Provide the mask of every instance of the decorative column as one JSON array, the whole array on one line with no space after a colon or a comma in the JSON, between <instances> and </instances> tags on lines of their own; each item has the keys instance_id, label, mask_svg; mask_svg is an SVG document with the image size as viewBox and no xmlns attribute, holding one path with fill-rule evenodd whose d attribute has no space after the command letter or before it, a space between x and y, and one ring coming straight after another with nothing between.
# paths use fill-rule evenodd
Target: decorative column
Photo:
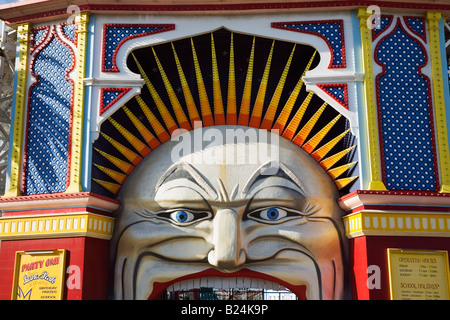
<instances>
[{"instance_id":1,"label":"decorative column","mask_svg":"<svg viewBox=\"0 0 450 320\"><path fill-rule=\"evenodd\" d=\"M369 165L368 169L369 173L369 183L366 189L371 190L387 190L382 180L382 175L379 150L380 148L377 117L377 110L375 98L375 90L372 65L373 61L372 50L371 32L367 26L367 20L370 15L365 8L358 8L357 15L360 20L360 28L361 36L363 69L365 74L364 79L364 89L365 111L367 130L368 141L367 141L369 153L368 155L369 161Z\"/></svg>"},{"instance_id":2,"label":"decorative column","mask_svg":"<svg viewBox=\"0 0 450 320\"><path fill-rule=\"evenodd\" d=\"M15 104L13 107L14 120L11 132L10 145L11 152L10 159L10 174L9 189L5 192L5 197L20 196L20 189L21 163L23 139L24 118L26 99L28 58L29 48L29 35L30 25L28 22L18 25L17 29L18 35L18 57L16 61L17 71L17 85L15 89L16 93L15 100Z\"/></svg>"},{"instance_id":3,"label":"decorative column","mask_svg":"<svg viewBox=\"0 0 450 320\"><path fill-rule=\"evenodd\" d=\"M434 105L435 127L437 139L437 147L440 172L440 187L439 192L450 192L450 165L448 140L447 131L447 123L445 111L445 107L444 90L448 90L444 85L441 58L441 50L439 38L439 22L443 15L439 12L426 12L426 18L428 25L428 33L430 41L430 55L432 75L433 81L432 81Z\"/></svg>"},{"instance_id":4,"label":"decorative column","mask_svg":"<svg viewBox=\"0 0 450 320\"><path fill-rule=\"evenodd\" d=\"M77 27L77 45L76 66L77 70L75 82L72 125L70 170L69 185L66 190L67 193L74 193L83 191L80 183L81 167L82 138L83 124L84 98L84 84L83 79L85 78L86 58L87 26L89 19L89 13L83 12L77 16L75 20Z\"/></svg>"}]
</instances>

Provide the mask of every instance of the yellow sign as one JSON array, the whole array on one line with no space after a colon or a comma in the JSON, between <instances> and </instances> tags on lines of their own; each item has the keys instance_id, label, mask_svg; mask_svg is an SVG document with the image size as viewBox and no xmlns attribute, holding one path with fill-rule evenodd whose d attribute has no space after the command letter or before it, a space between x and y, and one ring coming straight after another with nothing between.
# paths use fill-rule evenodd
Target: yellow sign
<instances>
[{"instance_id":1,"label":"yellow sign","mask_svg":"<svg viewBox=\"0 0 450 320\"><path fill-rule=\"evenodd\" d=\"M388 249L388 255L389 275L391 300L450 300L450 284L448 255L447 251L428 251L420 250Z\"/></svg>"},{"instance_id":2,"label":"yellow sign","mask_svg":"<svg viewBox=\"0 0 450 320\"><path fill-rule=\"evenodd\" d=\"M12 294L12 300L61 300L63 295L64 276L66 249L61 250L39 251L22 251L16 252L15 269Z\"/></svg>"}]
</instances>

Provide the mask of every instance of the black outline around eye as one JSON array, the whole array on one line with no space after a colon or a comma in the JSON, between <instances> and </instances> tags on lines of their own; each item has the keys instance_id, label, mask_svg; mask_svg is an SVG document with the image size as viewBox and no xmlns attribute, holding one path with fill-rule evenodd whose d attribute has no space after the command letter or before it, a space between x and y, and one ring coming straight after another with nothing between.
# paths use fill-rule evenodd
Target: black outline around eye
<instances>
[{"instance_id":1,"label":"black outline around eye","mask_svg":"<svg viewBox=\"0 0 450 320\"><path fill-rule=\"evenodd\" d=\"M299 211L279 206L279 207L275 206L271 206L271 207L262 208L258 209L246 214L247 217L252 220L259 222L270 224L277 224L290 220L301 218L303 218L305 215ZM270 220L264 219L259 217L262 211L271 209L272 208L279 208L285 211L286 211L287 215L284 217L278 220ZM259 215L257 216L254 215Z\"/></svg>"},{"instance_id":2,"label":"black outline around eye","mask_svg":"<svg viewBox=\"0 0 450 320\"><path fill-rule=\"evenodd\" d=\"M156 218L167 221L175 225L180 226L188 226L197 222L203 220L210 218L212 216L210 212L204 211L197 211L184 209L180 208L180 209L173 210L161 212L156 214ZM193 215L194 219L188 222L178 222L171 218L171 214L178 211L185 211Z\"/></svg>"}]
</instances>

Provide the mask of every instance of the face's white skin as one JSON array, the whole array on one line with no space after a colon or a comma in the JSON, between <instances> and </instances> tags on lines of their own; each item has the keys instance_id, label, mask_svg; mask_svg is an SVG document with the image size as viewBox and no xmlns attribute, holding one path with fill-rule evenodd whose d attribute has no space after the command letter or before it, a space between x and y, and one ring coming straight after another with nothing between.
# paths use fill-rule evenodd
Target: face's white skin
<instances>
[{"instance_id":1,"label":"face's white skin","mask_svg":"<svg viewBox=\"0 0 450 320\"><path fill-rule=\"evenodd\" d=\"M328 175L311 157L293 143L278 136L277 153L254 158L254 152L270 147L272 134L261 130L258 140L242 144L217 144L211 148L201 148L193 155L186 155L173 162L173 151L180 146L175 140L167 142L155 150L141 162L124 184L120 193L121 207L117 213L114 237L112 243L112 262L114 266L114 283L113 294L115 299L145 299L156 297L167 285L180 280L209 276L240 276L266 279L283 284L297 294L309 299L343 299L346 293L345 268L347 252L341 219L343 213L336 202L338 196L336 188ZM240 128L233 126L213 127L225 135L227 129ZM197 130L209 130L204 128L185 133L181 137L194 138ZM231 161L223 156L233 151L238 160Z\"/></svg>"}]
</instances>

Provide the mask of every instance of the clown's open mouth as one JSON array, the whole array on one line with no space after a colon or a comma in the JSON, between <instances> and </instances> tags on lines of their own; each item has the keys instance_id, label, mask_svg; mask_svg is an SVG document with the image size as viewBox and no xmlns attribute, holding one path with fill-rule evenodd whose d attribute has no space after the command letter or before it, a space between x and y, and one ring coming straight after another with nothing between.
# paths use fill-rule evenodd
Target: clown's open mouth
<instances>
[{"instance_id":1,"label":"clown's open mouth","mask_svg":"<svg viewBox=\"0 0 450 320\"><path fill-rule=\"evenodd\" d=\"M232 273L225 276L208 276L198 277L193 275L180 278L167 283L155 283L153 291L149 299L178 300L289 300L306 299L306 285L294 286L272 277L257 278L252 274L245 276L238 276L243 272Z\"/></svg>"},{"instance_id":2,"label":"clown's open mouth","mask_svg":"<svg viewBox=\"0 0 450 320\"><path fill-rule=\"evenodd\" d=\"M211 277L205 277L205 278L185 280L174 283L168 286L160 299L173 300L296 300L297 296L287 288L282 285L272 281L254 278L238 277L229 278Z\"/></svg>"}]
</instances>

